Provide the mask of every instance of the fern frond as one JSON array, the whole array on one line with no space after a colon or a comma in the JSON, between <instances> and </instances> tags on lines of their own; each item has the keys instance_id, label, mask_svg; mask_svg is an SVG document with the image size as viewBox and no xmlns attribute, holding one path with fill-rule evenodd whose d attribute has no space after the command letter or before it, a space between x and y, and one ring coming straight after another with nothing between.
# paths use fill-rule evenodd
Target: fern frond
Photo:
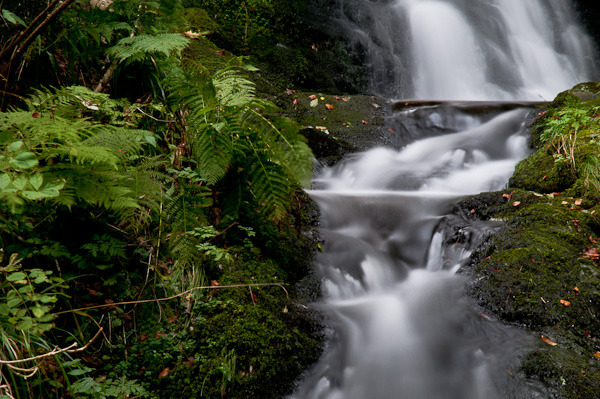
<instances>
[{"instance_id":1,"label":"fern frond","mask_svg":"<svg viewBox=\"0 0 600 399\"><path fill-rule=\"evenodd\" d=\"M247 105L255 99L256 89L254 82L251 81L241 74L239 70L232 68L227 68L216 73L213 79L214 85L217 90L217 96L220 104L225 107L242 107Z\"/></svg>"},{"instance_id":2,"label":"fern frond","mask_svg":"<svg viewBox=\"0 0 600 399\"><path fill-rule=\"evenodd\" d=\"M164 33L156 35L149 35L145 34L124 38L118 41L116 45L107 49L106 53L122 62L126 60L135 61L143 60L148 54L169 56L173 52L181 51L189 44L190 39L180 34L172 33Z\"/></svg>"}]
</instances>

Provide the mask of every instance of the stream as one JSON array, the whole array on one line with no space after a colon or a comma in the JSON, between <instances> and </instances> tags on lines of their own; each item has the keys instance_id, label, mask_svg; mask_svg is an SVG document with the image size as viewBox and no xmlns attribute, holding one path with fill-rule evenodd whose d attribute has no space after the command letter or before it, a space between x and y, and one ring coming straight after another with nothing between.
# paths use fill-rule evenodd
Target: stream
<instances>
[{"instance_id":1,"label":"stream","mask_svg":"<svg viewBox=\"0 0 600 399\"><path fill-rule=\"evenodd\" d=\"M590 77L594 67L584 58L593 52L567 1L541 0L414 0L366 1L340 1L339 21L368 55L372 70L372 89L390 98L444 101L419 106L398 107L389 117L403 140L396 149L378 148L348 156L336 166L322 168L308 193L320 205L323 247L316 266L323 285L323 302L314 305L325 314L329 326L327 346L321 360L308 372L290 399L413 399L546 398L551 395L543 384L520 376L518 357L540 343L522 330L492 320L463 297L466 278L457 273L486 235L500 226L501 221L463 222L459 232L448 229L453 217L453 205L464 196L504 189L518 162L528 155L527 116L536 108L526 101L551 100L558 92Z\"/></svg>"}]
</instances>

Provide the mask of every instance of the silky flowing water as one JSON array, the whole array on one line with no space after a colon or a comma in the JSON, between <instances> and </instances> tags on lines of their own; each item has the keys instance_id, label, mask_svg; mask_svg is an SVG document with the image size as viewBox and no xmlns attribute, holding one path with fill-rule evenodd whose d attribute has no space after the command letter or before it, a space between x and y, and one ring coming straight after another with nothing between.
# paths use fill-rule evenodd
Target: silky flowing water
<instances>
[{"instance_id":1,"label":"silky flowing water","mask_svg":"<svg viewBox=\"0 0 600 399\"><path fill-rule=\"evenodd\" d=\"M509 101L551 99L557 92L589 78L593 69L591 44L577 25L569 2L562 0L457 0L449 1L407 0L379 1L342 1L338 22L344 24L369 55L373 73L372 89L393 96L416 99L489 101L479 105L444 104L405 109L390 116L403 131L405 144L401 149L379 148L352 155L333 167L323 168L314 181L314 189L309 192L320 207L324 249L317 259L317 270L323 281L323 300L318 304L331 326L324 356L303 379L292 399L420 399L547 398L549 394L540 382L525 379L518 371L518 357L539 344L539 340L518 329L502 325L477 311L463 295L466 278L457 273L486 234L498 227L501 221L463 223L459 232L449 228L454 203L466 196L504 188L518 161L528 155L526 119L532 108L521 104L505 112L491 100Z\"/></svg>"}]
</instances>

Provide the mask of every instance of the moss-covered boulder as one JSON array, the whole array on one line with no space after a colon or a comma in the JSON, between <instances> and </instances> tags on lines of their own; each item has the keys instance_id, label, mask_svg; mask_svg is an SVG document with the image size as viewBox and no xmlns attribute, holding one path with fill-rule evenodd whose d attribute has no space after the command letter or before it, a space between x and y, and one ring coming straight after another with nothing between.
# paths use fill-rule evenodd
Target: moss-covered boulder
<instances>
[{"instance_id":1,"label":"moss-covered boulder","mask_svg":"<svg viewBox=\"0 0 600 399\"><path fill-rule=\"evenodd\" d=\"M559 95L546 111L541 111L534 123L532 145L536 151L517 166L508 188L502 192L486 193L466 199L457 205L457 211L465 218L504 220L503 226L488 238L463 271L474 275L467 292L485 311L503 321L526 328L540 338L539 348L526 355L522 364L522 371L526 376L537 378L547 383L559 398L599 398L600 387L600 204L597 182L600 177L594 168L600 155L598 112L599 84L580 85Z\"/></svg>"}]
</instances>

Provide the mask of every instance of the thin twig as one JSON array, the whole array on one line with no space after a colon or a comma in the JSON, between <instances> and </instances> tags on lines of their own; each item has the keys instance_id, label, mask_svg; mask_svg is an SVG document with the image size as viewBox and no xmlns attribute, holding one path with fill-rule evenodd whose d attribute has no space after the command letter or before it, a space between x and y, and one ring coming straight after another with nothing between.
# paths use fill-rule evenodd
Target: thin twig
<instances>
[{"instance_id":1,"label":"thin twig","mask_svg":"<svg viewBox=\"0 0 600 399\"><path fill-rule=\"evenodd\" d=\"M138 107L135 109L140 112L146 116L158 122L172 123L177 122L174 120L162 120L154 117L148 114L142 110Z\"/></svg>"},{"instance_id":2,"label":"thin twig","mask_svg":"<svg viewBox=\"0 0 600 399\"><path fill-rule=\"evenodd\" d=\"M185 295L196 290L205 289L211 289L209 290L228 288L252 287L261 286L278 286L283 289L286 294L287 299L289 299L289 294L283 285L283 283L256 283L252 284L241 284L218 286L201 286L192 288L176 295L164 298L158 298L154 299L130 301L98 305L75 309L63 311L55 313L56 315L61 314L86 310L113 307L123 305L157 302L159 302L174 299Z\"/></svg>"},{"instance_id":3,"label":"thin twig","mask_svg":"<svg viewBox=\"0 0 600 399\"><path fill-rule=\"evenodd\" d=\"M77 349L78 343L76 342L65 348L59 349L58 348L50 352L33 357L23 359L11 360L0 360L0 364L5 364L9 365L19 363L36 360L66 352L69 353L74 353L86 350L89 346L99 335L102 332L103 328L101 327L91 340L84 346Z\"/></svg>"}]
</instances>

